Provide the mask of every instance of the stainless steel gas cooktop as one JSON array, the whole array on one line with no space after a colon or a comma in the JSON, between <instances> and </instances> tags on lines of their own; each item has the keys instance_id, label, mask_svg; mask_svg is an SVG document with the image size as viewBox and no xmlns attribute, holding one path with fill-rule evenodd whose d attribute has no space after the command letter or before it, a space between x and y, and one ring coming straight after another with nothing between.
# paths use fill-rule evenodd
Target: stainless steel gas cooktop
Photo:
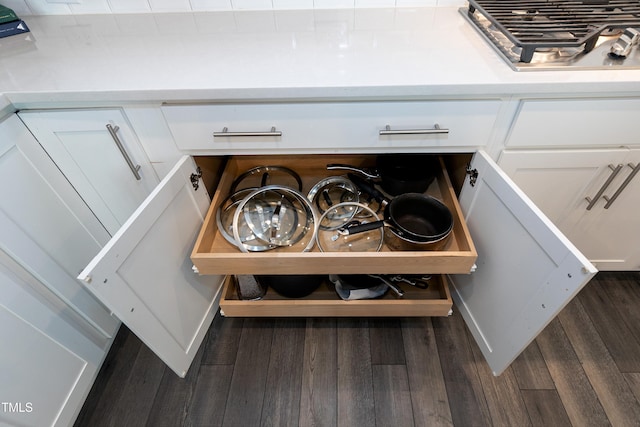
<instances>
[{"instance_id":1,"label":"stainless steel gas cooktop","mask_svg":"<svg viewBox=\"0 0 640 427\"><path fill-rule=\"evenodd\" d=\"M640 0L469 0L468 8L461 8L460 12L489 42L514 70L611 69L640 69Z\"/></svg>"}]
</instances>

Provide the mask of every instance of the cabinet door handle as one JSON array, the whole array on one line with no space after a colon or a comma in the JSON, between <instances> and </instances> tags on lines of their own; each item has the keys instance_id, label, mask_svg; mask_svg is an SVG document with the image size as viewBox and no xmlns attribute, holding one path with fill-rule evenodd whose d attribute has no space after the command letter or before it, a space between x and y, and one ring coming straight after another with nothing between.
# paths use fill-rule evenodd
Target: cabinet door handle
<instances>
[{"instance_id":1,"label":"cabinet door handle","mask_svg":"<svg viewBox=\"0 0 640 427\"><path fill-rule=\"evenodd\" d=\"M640 162L637 166L632 163L629 163L626 165L633 169L632 171L616 191L610 199L607 195L603 196L603 197L607 202L604 207L604 209L608 209L627 186L631 182L635 176L640 170Z\"/></svg>"},{"instance_id":2,"label":"cabinet door handle","mask_svg":"<svg viewBox=\"0 0 640 427\"><path fill-rule=\"evenodd\" d=\"M229 132L227 127L224 127L222 131L213 133L213 137L251 137L274 136L278 137L282 136L282 131L277 131L275 125L268 131L261 131L251 132L253 131L245 132Z\"/></svg>"},{"instance_id":3,"label":"cabinet door handle","mask_svg":"<svg viewBox=\"0 0 640 427\"><path fill-rule=\"evenodd\" d=\"M120 151L130 169L137 180L141 180L141 177L139 173L140 165L134 165L134 164L125 149L125 148L117 135L117 131L119 130L119 126L112 126L111 124L107 124L106 127L115 143Z\"/></svg>"},{"instance_id":4,"label":"cabinet door handle","mask_svg":"<svg viewBox=\"0 0 640 427\"><path fill-rule=\"evenodd\" d=\"M586 210L591 210L596 203L610 184L617 175L621 170L624 164L619 164L614 167L611 163L607 166L613 171L597 193L592 200L589 196L585 197L585 198L589 203Z\"/></svg>"},{"instance_id":5,"label":"cabinet door handle","mask_svg":"<svg viewBox=\"0 0 640 427\"><path fill-rule=\"evenodd\" d=\"M435 124L433 128L429 129L391 129L391 125L386 125L384 129L379 131L379 135L409 135L432 134L448 134L450 129L444 129L439 126L439 124Z\"/></svg>"}]
</instances>

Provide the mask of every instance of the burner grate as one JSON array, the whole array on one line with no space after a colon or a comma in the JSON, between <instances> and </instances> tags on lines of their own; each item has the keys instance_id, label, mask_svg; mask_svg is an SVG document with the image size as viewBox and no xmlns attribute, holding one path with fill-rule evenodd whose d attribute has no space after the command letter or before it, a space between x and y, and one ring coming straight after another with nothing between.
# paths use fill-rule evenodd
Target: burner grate
<instances>
[{"instance_id":1,"label":"burner grate","mask_svg":"<svg viewBox=\"0 0 640 427\"><path fill-rule=\"evenodd\" d=\"M582 47L585 54L594 48L599 36L605 31L621 28L640 27L640 0L547 0L520 1L514 0L469 0L469 8L468 12L470 19L480 26L473 14L478 12L516 46L522 48L520 60L526 63L530 62L536 50L544 48L577 48Z\"/></svg>"}]
</instances>

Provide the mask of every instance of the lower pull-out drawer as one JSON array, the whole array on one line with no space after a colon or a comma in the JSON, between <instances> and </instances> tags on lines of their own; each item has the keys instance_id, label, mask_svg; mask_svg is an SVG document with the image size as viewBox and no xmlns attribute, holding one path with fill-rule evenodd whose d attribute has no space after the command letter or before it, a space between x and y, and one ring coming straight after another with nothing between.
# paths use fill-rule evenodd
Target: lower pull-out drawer
<instances>
[{"instance_id":1,"label":"lower pull-out drawer","mask_svg":"<svg viewBox=\"0 0 640 427\"><path fill-rule=\"evenodd\" d=\"M384 246L380 252L321 252L316 245L310 252L285 252L276 250L263 252L244 253L226 240L217 229L216 211L227 197L235 179L244 172L253 167L264 165L277 165L289 167L301 175L303 186L302 193L306 194L321 178L337 174L325 169L328 163L339 163L370 167L375 164L375 156L357 155L310 155L306 156L235 156L229 158L216 190L209 210L191 256L193 263L200 274L264 274L268 275L287 274L420 274L469 273L478 257L443 161L439 162L440 166L435 179L426 192L441 200L452 212L454 223L452 234L445 247L438 250L412 251L394 251Z\"/></svg>"},{"instance_id":2,"label":"lower pull-out drawer","mask_svg":"<svg viewBox=\"0 0 640 427\"><path fill-rule=\"evenodd\" d=\"M429 286L425 289L416 288L409 285L401 285L405 297L399 298L389 291L381 298L345 301L339 298L332 284L327 280L316 290L308 296L301 298L289 298L281 296L272 289L268 289L264 297L259 300L241 300L236 291L236 283L235 276L228 276L225 281L222 297L220 303L221 312L228 317L403 317L447 316L451 313L452 302L445 276L435 275L429 281Z\"/></svg>"}]
</instances>

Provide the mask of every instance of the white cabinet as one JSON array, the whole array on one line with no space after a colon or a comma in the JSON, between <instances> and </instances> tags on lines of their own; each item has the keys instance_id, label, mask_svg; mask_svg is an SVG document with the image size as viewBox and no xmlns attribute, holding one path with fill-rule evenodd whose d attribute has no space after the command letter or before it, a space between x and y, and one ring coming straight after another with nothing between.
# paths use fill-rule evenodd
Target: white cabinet
<instances>
[{"instance_id":1,"label":"white cabinet","mask_svg":"<svg viewBox=\"0 0 640 427\"><path fill-rule=\"evenodd\" d=\"M454 147L481 147L488 144L501 104L499 100L460 100L462 101L342 102L258 103L201 105L163 105L162 110L178 147L191 153L250 154L271 153L305 153L333 152L337 150L375 153L389 151L424 149L451 151Z\"/></svg>"},{"instance_id":2,"label":"white cabinet","mask_svg":"<svg viewBox=\"0 0 640 427\"><path fill-rule=\"evenodd\" d=\"M514 123L509 133L506 144L510 148L575 147L575 148L605 146L617 147L638 144L640 132L640 98L607 98L595 99L587 98L585 99L530 99L521 101Z\"/></svg>"},{"instance_id":3,"label":"white cabinet","mask_svg":"<svg viewBox=\"0 0 640 427\"><path fill-rule=\"evenodd\" d=\"M640 178L633 173L640 160L640 150L620 149L603 149L599 150L505 150L500 159L500 165L579 249L601 270L640 270L640 257L636 238L640 233L640 225L636 213L640 200ZM615 200L609 202L615 195Z\"/></svg>"},{"instance_id":4,"label":"white cabinet","mask_svg":"<svg viewBox=\"0 0 640 427\"><path fill-rule=\"evenodd\" d=\"M0 223L0 247L27 268L64 301L107 337L112 336L120 325L116 318L75 280L76 275L98 252L110 237L108 233L17 117L13 115L0 124Z\"/></svg>"},{"instance_id":5,"label":"white cabinet","mask_svg":"<svg viewBox=\"0 0 640 427\"><path fill-rule=\"evenodd\" d=\"M602 270L640 270L640 255L635 238L640 231L640 222L634 212L640 202L638 178L632 175L640 157L634 148L640 144L640 99L636 97L618 98L533 99L521 100L506 139L506 149L500 156L499 164L526 192L586 256ZM608 203L606 198L615 198L615 202Z\"/></svg>"},{"instance_id":6,"label":"white cabinet","mask_svg":"<svg viewBox=\"0 0 640 427\"><path fill-rule=\"evenodd\" d=\"M91 326L4 252L0 251L0 338L1 345L0 352L0 394L3 406L0 410L0 424L15 426L67 426L72 424L81 408L111 343L111 339L106 339Z\"/></svg>"},{"instance_id":7,"label":"white cabinet","mask_svg":"<svg viewBox=\"0 0 640 427\"><path fill-rule=\"evenodd\" d=\"M476 153L471 166L477 173L472 185L468 179L463 190L461 202L474 239L478 242L478 269L483 271L482 275L473 274L453 277L453 297L484 352L491 367L496 374L501 373L508 365L595 273L595 269L482 151ZM190 246L203 223L205 206L196 201L200 194L191 185L191 176L196 170L189 157L180 162L80 276L94 293L118 314L121 319L179 375L184 375L211 317L217 306L222 277L202 277L204 284L188 277ZM316 259L319 264L313 268L330 270L330 264L316 254L294 254L292 260L280 259L284 272L304 274L309 269L305 257ZM187 313L187 304L158 296L165 293L188 301L193 299L191 313ZM143 249L152 246L155 250L154 256L144 253ZM179 269L181 273L166 278L172 268ZM164 266L159 275L152 272L160 265ZM416 253L407 253L406 257L415 257ZM215 209L215 205L209 212L209 219ZM250 253L245 264L251 264Z\"/></svg>"},{"instance_id":8,"label":"white cabinet","mask_svg":"<svg viewBox=\"0 0 640 427\"><path fill-rule=\"evenodd\" d=\"M595 269L487 156L476 148L488 143L500 105L499 101L443 102L324 103L256 105L216 106L216 119L210 119L211 106L166 106L163 110L179 146L193 154L296 154L299 160L322 153L376 154L389 151L436 152L466 148L475 153L471 168L471 179L467 179L461 194L460 206L479 250L477 254L478 273L451 275L453 299L467 321L494 372L498 375L595 273ZM203 224L211 221L211 216L222 197L218 189L208 213L210 200L198 176L193 159L185 156L128 218L78 278L179 375L184 376L218 307L224 275L198 276L192 272L190 255ZM231 133L234 122L248 124L237 132L262 131L261 125L279 126L270 119L276 119L295 130L286 137L268 136L248 137L222 135L223 147L210 149L208 145L216 125L224 125ZM304 274L311 270L331 273L331 254L304 253L278 259L284 274ZM417 271L425 254L387 252L379 255L398 259L398 265L413 263ZM241 273L235 270L237 254L229 257L216 255L217 268L229 270L218 274ZM424 134L424 128L435 128L434 124L449 128L450 134ZM392 130L410 130L407 134L383 135L387 123ZM447 258L437 254L425 268ZM247 254L245 266L252 265L251 254ZM191 127L202 134L189 136ZM375 263L375 256L363 265ZM200 182L199 190L191 184Z\"/></svg>"},{"instance_id":9,"label":"white cabinet","mask_svg":"<svg viewBox=\"0 0 640 427\"><path fill-rule=\"evenodd\" d=\"M0 378L0 396L4 406L0 412L0 425L68 425L72 423L81 407L120 324L105 306L90 294L75 278L78 272L100 249L109 239L109 235L17 116L12 115L0 123L0 261Z\"/></svg>"},{"instance_id":10,"label":"white cabinet","mask_svg":"<svg viewBox=\"0 0 640 427\"><path fill-rule=\"evenodd\" d=\"M22 111L19 115L49 155L82 197L110 234L115 233L118 229L157 184L158 179L125 116L120 109L99 109L95 110Z\"/></svg>"}]
</instances>

